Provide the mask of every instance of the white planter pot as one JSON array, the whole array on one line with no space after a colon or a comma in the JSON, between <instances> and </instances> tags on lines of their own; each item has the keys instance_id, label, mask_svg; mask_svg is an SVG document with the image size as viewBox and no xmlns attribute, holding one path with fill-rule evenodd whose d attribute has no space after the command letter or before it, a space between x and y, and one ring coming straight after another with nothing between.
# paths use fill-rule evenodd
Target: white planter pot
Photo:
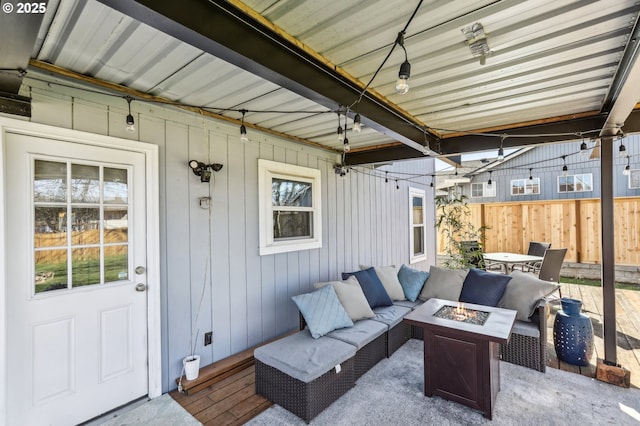
<instances>
[{"instance_id":1,"label":"white planter pot","mask_svg":"<svg viewBox=\"0 0 640 426\"><path fill-rule=\"evenodd\" d=\"M184 358L183 361L185 376L187 380L194 380L199 376L199 371L200 357L197 355L193 355Z\"/></svg>"}]
</instances>

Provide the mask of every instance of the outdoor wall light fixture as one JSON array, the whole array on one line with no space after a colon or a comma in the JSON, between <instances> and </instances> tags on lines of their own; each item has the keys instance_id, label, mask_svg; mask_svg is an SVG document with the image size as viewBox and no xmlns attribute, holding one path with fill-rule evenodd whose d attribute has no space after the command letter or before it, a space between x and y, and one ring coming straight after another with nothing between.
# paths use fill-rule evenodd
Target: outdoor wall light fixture
<instances>
[{"instance_id":1,"label":"outdoor wall light fixture","mask_svg":"<svg viewBox=\"0 0 640 426\"><path fill-rule=\"evenodd\" d=\"M125 99L127 100L128 104L128 114L126 117L126 125L125 130L130 133L132 133L136 131L134 118L132 114L131 113L131 102L133 98L127 96Z\"/></svg>"},{"instance_id":2,"label":"outdoor wall light fixture","mask_svg":"<svg viewBox=\"0 0 640 426\"><path fill-rule=\"evenodd\" d=\"M200 162L196 160L190 160L188 164L192 170L195 175L200 177L201 182L209 183L211 176L211 171L218 172L223 168L223 165L219 163L207 164Z\"/></svg>"},{"instance_id":3,"label":"outdoor wall light fixture","mask_svg":"<svg viewBox=\"0 0 640 426\"><path fill-rule=\"evenodd\" d=\"M395 89L398 94L406 94L409 90L409 86L408 81L410 77L411 68L411 64L409 63L406 49L404 45L404 31L400 31L398 35L396 42L399 46L403 49L405 57L405 61L401 64L399 72L398 79L396 83Z\"/></svg>"}]
</instances>

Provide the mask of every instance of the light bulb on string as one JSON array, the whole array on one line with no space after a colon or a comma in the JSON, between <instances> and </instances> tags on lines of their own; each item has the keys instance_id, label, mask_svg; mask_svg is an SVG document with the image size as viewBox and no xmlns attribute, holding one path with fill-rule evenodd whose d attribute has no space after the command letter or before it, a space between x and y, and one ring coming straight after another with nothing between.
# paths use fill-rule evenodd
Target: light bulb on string
<instances>
[{"instance_id":1,"label":"light bulb on string","mask_svg":"<svg viewBox=\"0 0 640 426\"><path fill-rule=\"evenodd\" d=\"M408 81L410 77L411 66L408 60L407 53L406 49L404 45L404 31L400 31L395 44L399 45L403 49L405 58L404 62L401 64L398 76L398 79L395 86L395 89L398 94L406 94L409 90L409 83Z\"/></svg>"},{"instance_id":2,"label":"light bulb on string","mask_svg":"<svg viewBox=\"0 0 640 426\"><path fill-rule=\"evenodd\" d=\"M351 147L350 147L348 138L345 137L344 139L343 146L343 152L347 153L350 152Z\"/></svg>"},{"instance_id":3,"label":"light bulb on string","mask_svg":"<svg viewBox=\"0 0 640 426\"><path fill-rule=\"evenodd\" d=\"M492 171L489 171L489 178L487 182L487 188L491 188L492 186L492 181L491 177L492 175Z\"/></svg>"},{"instance_id":4,"label":"light bulb on string","mask_svg":"<svg viewBox=\"0 0 640 426\"><path fill-rule=\"evenodd\" d=\"M354 115L353 131L357 133L360 133L362 129L361 119L360 114L356 113L355 117Z\"/></svg>"},{"instance_id":5,"label":"light bulb on string","mask_svg":"<svg viewBox=\"0 0 640 426\"><path fill-rule=\"evenodd\" d=\"M565 178L568 174L568 168L566 164L566 156L563 155L562 158L563 161L562 176L565 176Z\"/></svg>"},{"instance_id":6,"label":"light bulb on string","mask_svg":"<svg viewBox=\"0 0 640 426\"><path fill-rule=\"evenodd\" d=\"M529 179L530 182L533 182L532 169L533 168L528 169L530 170L530 174Z\"/></svg>"},{"instance_id":7,"label":"light bulb on string","mask_svg":"<svg viewBox=\"0 0 640 426\"><path fill-rule=\"evenodd\" d=\"M627 154L627 164L624 170L623 171L623 175L625 176L629 176L630 174L630 158Z\"/></svg>"},{"instance_id":8,"label":"light bulb on string","mask_svg":"<svg viewBox=\"0 0 640 426\"><path fill-rule=\"evenodd\" d=\"M242 115L240 130L240 141L243 143L247 143L249 140L247 134L246 126L244 124L244 120L245 114L249 111L243 109L239 111L243 114Z\"/></svg>"},{"instance_id":9,"label":"light bulb on string","mask_svg":"<svg viewBox=\"0 0 640 426\"><path fill-rule=\"evenodd\" d=\"M584 160L587 160L589 157L589 152L587 144L583 139L581 144L580 147L580 158Z\"/></svg>"},{"instance_id":10,"label":"light bulb on string","mask_svg":"<svg viewBox=\"0 0 640 426\"><path fill-rule=\"evenodd\" d=\"M133 116L131 113L131 101L134 99L130 97L126 97L126 99L128 103L128 114L126 117L126 125L125 130L130 133L134 133L136 130L135 125L135 121Z\"/></svg>"}]
</instances>

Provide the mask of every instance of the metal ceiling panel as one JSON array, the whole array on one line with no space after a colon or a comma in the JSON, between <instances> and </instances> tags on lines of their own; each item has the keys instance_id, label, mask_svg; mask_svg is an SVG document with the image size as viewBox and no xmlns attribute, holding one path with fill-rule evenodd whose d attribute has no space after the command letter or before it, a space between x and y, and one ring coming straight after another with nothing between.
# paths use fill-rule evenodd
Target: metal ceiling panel
<instances>
[{"instance_id":1,"label":"metal ceiling panel","mask_svg":"<svg viewBox=\"0 0 640 426\"><path fill-rule=\"evenodd\" d=\"M351 146L358 151L398 141L425 143L422 124L437 137L490 128L516 128L538 120L545 123L569 116L602 113L615 82L637 24L640 7L635 0L462 0L450 1L424 0L405 32L404 42L411 65L410 91L404 95L397 94L393 88L404 53L398 46L389 54L399 32L405 27L418 3L401 0L375 1L228 0L223 6L216 0L189 0L208 11L212 5L234 9L237 15L247 14L246 22L260 22L277 37L316 57L339 76L333 84L329 78L325 84L364 86L382 66L370 87L363 121L376 127L348 135ZM316 112L335 110L341 104L356 108L357 91L352 91L353 101L345 96L344 88L335 90L313 82L321 97L342 96L334 105L291 88L304 83L304 78L287 87L284 78L269 76L227 62L179 37L160 31L171 23L153 26L104 4L126 11L155 6L144 0L53 0L44 19L32 57L78 73L193 106L206 106L227 117L240 119L239 109L247 109L247 123L340 150L336 136L337 114ZM476 23L483 26L491 52L483 65L472 55L462 29ZM395 112L388 119L400 121L389 129L389 123L365 115L375 103ZM233 33L236 44L251 44L252 32ZM167 0L160 0L161 10L178 13ZM441 143L460 146L446 137ZM412 127L410 136L401 129ZM183 34L189 27L171 33ZM301 55L298 61L309 61Z\"/></svg>"}]
</instances>

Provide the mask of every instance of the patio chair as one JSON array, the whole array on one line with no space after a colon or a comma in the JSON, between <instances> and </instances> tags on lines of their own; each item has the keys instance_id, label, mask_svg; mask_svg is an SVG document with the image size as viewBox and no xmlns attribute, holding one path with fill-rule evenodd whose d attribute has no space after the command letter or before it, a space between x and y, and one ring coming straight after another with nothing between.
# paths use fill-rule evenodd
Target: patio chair
<instances>
[{"instance_id":1,"label":"patio chair","mask_svg":"<svg viewBox=\"0 0 640 426\"><path fill-rule=\"evenodd\" d=\"M527 254L535 256L544 256L545 250L551 248L551 243L543 242L538 242L530 241ZM528 272L535 271L540 268L540 262L528 262L518 266L524 272Z\"/></svg>"},{"instance_id":2,"label":"patio chair","mask_svg":"<svg viewBox=\"0 0 640 426\"><path fill-rule=\"evenodd\" d=\"M567 250L565 247L560 249L549 249L545 250L543 259L538 268L534 268L534 272L537 273L538 278L542 280L557 283L559 283L560 277L560 273ZM560 299L562 296L560 288L559 291Z\"/></svg>"}]
</instances>

